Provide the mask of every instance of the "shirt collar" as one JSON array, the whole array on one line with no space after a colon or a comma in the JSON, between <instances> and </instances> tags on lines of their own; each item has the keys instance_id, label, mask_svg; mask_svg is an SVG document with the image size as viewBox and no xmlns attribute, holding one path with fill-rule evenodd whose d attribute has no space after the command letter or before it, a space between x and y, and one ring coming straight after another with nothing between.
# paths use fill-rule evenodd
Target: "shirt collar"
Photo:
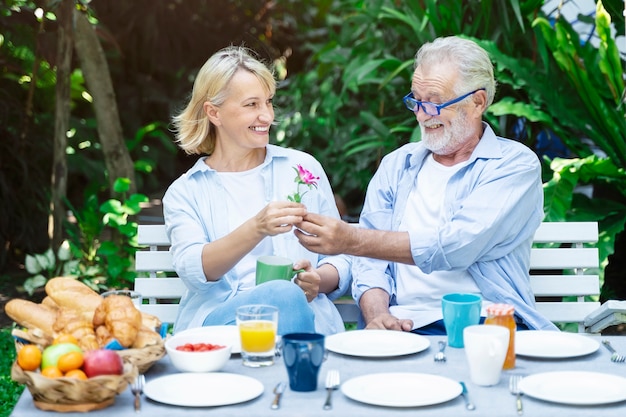
<instances>
[{"instance_id":1,"label":"shirt collar","mask_svg":"<svg viewBox=\"0 0 626 417\"><path fill-rule=\"evenodd\" d=\"M288 153L286 149L280 146L270 144L266 146L266 156L264 161L262 165L264 166L268 164L275 158L288 158ZM191 177L197 173L210 172L214 172L216 171L205 163L207 156L201 156L195 163L186 173L186 176Z\"/></svg>"}]
</instances>

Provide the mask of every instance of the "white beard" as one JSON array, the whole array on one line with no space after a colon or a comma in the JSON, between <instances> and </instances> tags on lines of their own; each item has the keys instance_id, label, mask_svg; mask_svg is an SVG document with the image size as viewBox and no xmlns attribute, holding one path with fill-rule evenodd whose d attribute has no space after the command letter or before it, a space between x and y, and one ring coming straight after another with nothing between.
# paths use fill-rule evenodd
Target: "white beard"
<instances>
[{"instance_id":1,"label":"white beard","mask_svg":"<svg viewBox=\"0 0 626 417\"><path fill-rule=\"evenodd\" d=\"M426 148L435 154L440 155L447 155L452 153L459 149L466 140L466 135L469 128L466 118L466 113L460 108L455 118L450 121L450 128L444 127L444 132L431 132L424 124L420 123L421 136L421 140ZM434 125L439 123L432 119L425 123L428 125Z\"/></svg>"}]
</instances>

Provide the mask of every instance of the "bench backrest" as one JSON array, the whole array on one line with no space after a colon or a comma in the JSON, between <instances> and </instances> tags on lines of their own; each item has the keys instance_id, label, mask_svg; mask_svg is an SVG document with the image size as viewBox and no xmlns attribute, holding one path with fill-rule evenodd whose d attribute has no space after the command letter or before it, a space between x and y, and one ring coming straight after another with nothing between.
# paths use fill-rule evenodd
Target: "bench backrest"
<instances>
[{"instance_id":1,"label":"bench backrest","mask_svg":"<svg viewBox=\"0 0 626 417\"><path fill-rule=\"evenodd\" d=\"M590 300L600 294L599 276L597 274L599 266L599 250L594 246L598 239L598 227L596 222L543 222L536 232L531 253L531 286L537 299L537 309L550 320L556 323L578 323L580 332L584 331L583 320L587 314L599 307L599 302ZM164 225L139 225L138 234L138 243L149 248L136 252L136 271L148 274L147 278L138 277L135 281L135 288L149 303L142 306L143 311L158 316L163 322L172 322L176 319L177 303L185 290L184 284L174 273L168 240ZM354 322L358 316L358 310L352 301L340 300L336 303L345 322Z\"/></svg>"}]
</instances>

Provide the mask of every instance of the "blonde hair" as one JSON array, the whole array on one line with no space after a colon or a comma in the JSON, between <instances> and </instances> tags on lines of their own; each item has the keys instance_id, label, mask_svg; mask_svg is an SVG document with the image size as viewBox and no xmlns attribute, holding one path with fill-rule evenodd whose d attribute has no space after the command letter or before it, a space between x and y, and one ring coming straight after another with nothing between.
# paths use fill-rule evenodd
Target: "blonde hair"
<instances>
[{"instance_id":1,"label":"blonde hair","mask_svg":"<svg viewBox=\"0 0 626 417\"><path fill-rule=\"evenodd\" d=\"M491 105L495 96L496 84L494 76L493 65L486 51L473 41L454 36L436 38L433 42L424 44L418 51L415 57L414 67L434 65L444 62L457 66L460 76L460 82L453 88L457 94L463 94L481 88L485 88L488 100L487 106Z\"/></svg>"},{"instance_id":2,"label":"blonde hair","mask_svg":"<svg viewBox=\"0 0 626 417\"><path fill-rule=\"evenodd\" d=\"M181 113L173 117L173 127L177 144L188 154L210 154L214 151L216 139L216 128L209 120L204 111L204 103L209 102L216 106L222 105L228 96L228 87L231 80L237 71L241 69L248 71L256 76L268 92L274 93L276 89L276 82L272 70L261 61L252 50L241 46L231 46L218 51L207 60L198 73L194 83L190 101Z\"/></svg>"}]
</instances>

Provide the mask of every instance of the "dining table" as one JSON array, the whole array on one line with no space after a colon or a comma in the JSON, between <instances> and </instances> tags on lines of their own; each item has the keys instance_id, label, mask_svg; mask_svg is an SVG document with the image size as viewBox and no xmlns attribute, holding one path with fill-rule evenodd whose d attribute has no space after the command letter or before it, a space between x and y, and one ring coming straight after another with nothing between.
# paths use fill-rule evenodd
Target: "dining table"
<instances>
[{"instance_id":1,"label":"dining table","mask_svg":"<svg viewBox=\"0 0 626 417\"><path fill-rule=\"evenodd\" d=\"M571 372L575 379L589 376L614 376L626 382L626 362L613 362L609 351L600 342L607 339L618 352L626 353L626 336L579 335L597 342L591 351L569 357L533 355L517 355L514 369L502 371L499 383L492 386L479 386L472 383L464 348L446 347L446 361L434 361L440 340L446 341L446 336L420 336L424 347L413 353L389 355L358 355L329 349L320 369L317 390L309 392L296 392L287 387L282 395L278 410L270 407L274 399L274 387L282 381L288 383L288 375L282 359L279 355L272 366L253 368L243 366L241 356L234 353L216 378L224 377L228 374L251 377L262 385L262 390L255 398L223 405L173 405L142 396L140 414L153 417L196 416L294 417L305 416L379 417L408 415L415 416L517 416L516 397L509 391L509 377L513 374L520 374L527 378L553 372L562 377L555 383L567 385L573 381L566 377ZM367 397L377 397L374 390L355 400L353 395L349 396L342 390L358 378L364 378L369 387L394 385L390 379L407 375L439 378L446 381L464 382L469 397L475 406L475 410L467 410L464 397L455 391L449 399L428 401L430 394L426 396L426 401L415 406L409 399L421 396L417 390L433 391L436 398L437 380L432 386L412 385L410 381L401 386L409 405L402 401L396 404L379 405ZM615 402L573 401L566 403L542 399L525 394L521 396L524 416L626 416L626 398L619 396ZM106 408L89 412L90 416L137 416L133 396L128 388L116 397L114 404ZM11 415L15 417L50 416L53 412L39 410L34 406L30 392L25 389ZM177 373L166 354L145 373L146 385ZM327 393L324 382L327 372L332 369L339 370L341 386L332 393L332 409L323 409ZM220 393L213 392L209 387L187 386L183 383L172 383L171 390L201 390L209 404L215 399L218 404ZM230 389L247 389L245 384ZM541 338L537 338L537 344L541 344Z\"/></svg>"}]
</instances>

